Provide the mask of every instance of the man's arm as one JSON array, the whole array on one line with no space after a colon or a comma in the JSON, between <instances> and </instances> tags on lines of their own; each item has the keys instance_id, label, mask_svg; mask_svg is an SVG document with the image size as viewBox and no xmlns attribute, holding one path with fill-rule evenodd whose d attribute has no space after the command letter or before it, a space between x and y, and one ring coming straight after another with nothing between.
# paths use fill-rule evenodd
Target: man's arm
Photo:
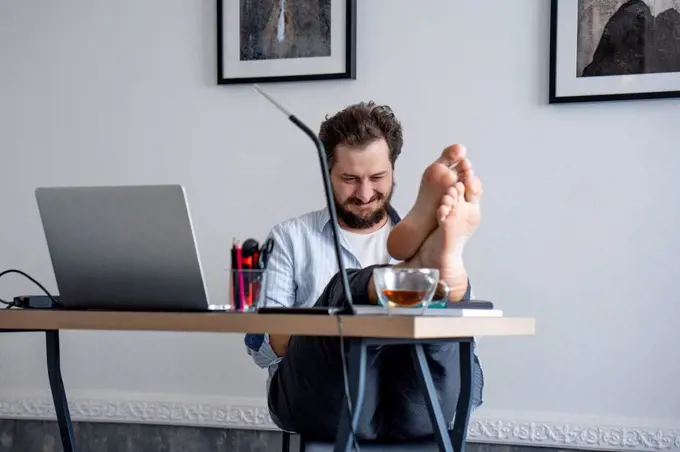
<instances>
[{"instance_id":1,"label":"man's arm","mask_svg":"<svg viewBox=\"0 0 680 452\"><path fill-rule=\"evenodd\" d=\"M276 355L280 357L284 355L287 349L287 347L291 337L291 335L277 334L275 335L269 335L269 344L272 349Z\"/></svg>"},{"instance_id":2,"label":"man's arm","mask_svg":"<svg viewBox=\"0 0 680 452\"><path fill-rule=\"evenodd\" d=\"M264 304L266 306L293 307L295 299L295 290L293 248L289 235L279 225L272 229L269 236L274 240L274 247L267 263ZM258 366L265 368L280 361L280 357L284 355L290 336L286 335L246 334L245 339L248 354L252 356Z\"/></svg>"}]
</instances>

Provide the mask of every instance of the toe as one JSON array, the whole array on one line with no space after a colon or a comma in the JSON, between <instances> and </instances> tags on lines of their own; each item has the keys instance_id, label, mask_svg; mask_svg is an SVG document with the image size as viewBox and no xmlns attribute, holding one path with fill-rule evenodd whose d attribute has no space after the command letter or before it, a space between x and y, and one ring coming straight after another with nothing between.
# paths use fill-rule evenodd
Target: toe
<instances>
[{"instance_id":1,"label":"toe","mask_svg":"<svg viewBox=\"0 0 680 452\"><path fill-rule=\"evenodd\" d=\"M466 157L461 159L459 165L457 165L456 169L460 172L466 171L470 171L472 170L472 166L471 162L469 158Z\"/></svg>"},{"instance_id":2,"label":"toe","mask_svg":"<svg viewBox=\"0 0 680 452\"><path fill-rule=\"evenodd\" d=\"M457 203L459 195L458 196L458 192L454 187L450 187L442 198L441 202L441 206L452 207Z\"/></svg>"},{"instance_id":3,"label":"toe","mask_svg":"<svg viewBox=\"0 0 680 452\"><path fill-rule=\"evenodd\" d=\"M457 192L459 197L462 198L465 196L465 190L466 192L465 185L463 182L458 182L455 184L455 188Z\"/></svg>"},{"instance_id":4,"label":"toe","mask_svg":"<svg viewBox=\"0 0 680 452\"><path fill-rule=\"evenodd\" d=\"M450 208L454 206L455 201L453 197L449 195L445 195L442 199L442 201L440 205L440 207L445 207Z\"/></svg>"},{"instance_id":5,"label":"toe","mask_svg":"<svg viewBox=\"0 0 680 452\"><path fill-rule=\"evenodd\" d=\"M472 165L469 159L465 158L461 163L456 169L458 173L458 180L465 183L468 183L474 175Z\"/></svg>"},{"instance_id":6,"label":"toe","mask_svg":"<svg viewBox=\"0 0 680 452\"><path fill-rule=\"evenodd\" d=\"M445 148L438 160L441 163L449 167L462 160L465 158L467 152L465 147L459 144L455 144Z\"/></svg>"},{"instance_id":7,"label":"toe","mask_svg":"<svg viewBox=\"0 0 680 452\"><path fill-rule=\"evenodd\" d=\"M482 196L483 190L481 180L477 177L471 177L468 183L468 186L466 192L466 201L473 203L479 203Z\"/></svg>"},{"instance_id":8,"label":"toe","mask_svg":"<svg viewBox=\"0 0 680 452\"><path fill-rule=\"evenodd\" d=\"M443 196L439 207L437 211L437 217L440 222L446 221L446 218L452 214L459 199L459 194L455 187L451 186Z\"/></svg>"},{"instance_id":9,"label":"toe","mask_svg":"<svg viewBox=\"0 0 680 452\"><path fill-rule=\"evenodd\" d=\"M463 156L449 165L445 163L451 172L453 177L453 183L460 181L465 182L472 176L472 165L469 159Z\"/></svg>"},{"instance_id":10,"label":"toe","mask_svg":"<svg viewBox=\"0 0 680 452\"><path fill-rule=\"evenodd\" d=\"M440 187L453 187L460 179L459 173L455 170L451 171L446 171L446 170L439 173L440 181L439 179L438 183Z\"/></svg>"},{"instance_id":11,"label":"toe","mask_svg":"<svg viewBox=\"0 0 680 452\"><path fill-rule=\"evenodd\" d=\"M459 197L459 193L455 186L453 185L447 189L446 195L452 198L453 200L453 205L455 205L458 201Z\"/></svg>"},{"instance_id":12,"label":"toe","mask_svg":"<svg viewBox=\"0 0 680 452\"><path fill-rule=\"evenodd\" d=\"M437 218L439 223L441 223L445 221L448 217L452 211L452 207L443 204L438 208L437 213Z\"/></svg>"}]
</instances>

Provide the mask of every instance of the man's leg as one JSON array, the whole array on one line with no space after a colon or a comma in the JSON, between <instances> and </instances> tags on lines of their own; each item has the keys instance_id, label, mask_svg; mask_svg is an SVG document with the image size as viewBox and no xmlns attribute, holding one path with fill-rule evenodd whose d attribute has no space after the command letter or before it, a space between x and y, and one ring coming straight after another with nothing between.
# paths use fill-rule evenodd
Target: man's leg
<instances>
[{"instance_id":1,"label":"man's leg","mask_svg":"<svg viewBox=\"0 0 680 452\"><path fill-rule=\"evenodd\" d=\"M479 200L481 193L481 184L476 181L471 186L472 193L466 197L466 185L458 181L453 189L448 188L437 210L437 229L429 235L408 264L418 267L439 269L440 277L451 286L461 287L461 278L467 279L462 260L462 249L480 222ZM381 377L381 399L386 409L383 421L383 434L396 438L415 438L432 434L433 430L428 412L424 394L419 386L411 356L406 347L393 347L383 358L384 373ZM460 373L459 345L444 341L423 347L444 417L447 424L453 419L461 386ZM470 299L470 285L465 283L465 288L456 299Z\"/></svg>"},{"instance_id":2,"label":"man's leg","mask_svg":"<svg viewBox=\"0 0 680 452\"><path fill-rule=\"evenodd\" d=\"M438 226L437 218L435 214L447 189L454 186L458 181L468 185L475 184L472 166L467 156L467 152L464 146L457 144L445 148L437 160L426 168L421 179L418 195L414 204L405 217L390 232L387 243L387 250L393 258L400 260L407 260L414 256L425 240ZM454 170L448 169L455 164Z\"/></svg>"},{"instance_id":3,"label":"man's leg","mask_svg":"<svg viewBox=\"0 0 680 452\"><path fill-rule=\"evenodd\" d=\"M339 337L297 337L293 336L273 380L269 395L269 407L283 428L307 435L316 435L329 440L334 438L344 394L344 384ZM462 252L465 244L480 222L479 201L481 194L481 183L473 176L467 196L465 184L459 182L453 187L446 187L440 204L431 213L437 219L437 227L417 248L417 254L399 266L440 269L440 276L452 289L451 299L459 301L469 289L466 272L462 262ZM382 369L384 352L390 348L372 349L368 356L364 405L356 434L360 439L374 439L384 429L381 413L390 414L389 406L385 409L381 405L390 394L380 394L379 374L390 375L394 369ZM451 359L455 352L447 345L435 345L429 351L430 366L441 401L446 405L457 394L460 383L453 375L459 375L457 359ZM359 304L376 303L375 288L372 284L372 266L365 269L347 271L354 303ZM316 304L336 307L344 298L340 277L336 274ZM407 396L399 406L402 412L414 412L416 417L422 400ZM450 419L455 411L455 400L446 407L444 413ZM412 430L402 425L403 433L409 434L423 429L419 424ZM429 166L437 171L450 171L445 165ZM409 386L407 381L404 385L396 384L396 391ZM434 183L444 183L446 178L433 178ZM412 365L404 368L413 369Z\"/></svg>"},{"instance_id":4,"label":"man's leg","mask_svg":"<svg viewBox=\"0 0 680 452\"><path fill-rule=\"evenodd\" d=\"M384 414L380 436L386 440L417 439L433 435L434 431L427 407L426 395L419 383L417 372L411 353L411 346L391 346L385 353L380 383L381 408ZM430 372L445 422L447 427L455 415L460 385L459 347L457 343L442 343L423 345Z\"/></svg>"},{"instance_id":5,"label":"man's leg","mask_svg":"<svg viewBox=\"0 0 680 452\"><path fill-rule=\"evenodd\" d=\"M345 408L345 386L339 337L292 336L282 361L272 379L269 391L268 403L270 410L282 428L313 438L330 441L334 440L340 420L340 411ZM379 400L378 386L379 382L378 374L383 350L369 347L367 357L365 392L361 415L356 433L359 439L374 439L379 431L381 421L376 412ZM352 269L347 271L354 304L368 304L367 289L374 266L359 270ZM343 302L344 294L341 280L338 273L331 280L317 302L316 306L337 306Z\"/></svg>"}]
</instances>

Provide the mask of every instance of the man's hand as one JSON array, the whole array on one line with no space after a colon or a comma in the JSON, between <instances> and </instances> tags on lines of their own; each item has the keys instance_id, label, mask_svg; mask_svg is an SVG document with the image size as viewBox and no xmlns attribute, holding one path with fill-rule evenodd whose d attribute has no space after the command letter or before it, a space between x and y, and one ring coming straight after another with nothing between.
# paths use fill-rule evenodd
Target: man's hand
<instances>
[{"instance_id":1,"label":"man's hand","mask_svg":"<svg viewBox=\"0 0 680 452\"><path fill-rule=\"evenodd\" d=\"M276 354L277 356L281 357L286 353L289 341L290 341L291 335L283 335L280 334L276 335L269 335L269 343L272 349Z\"/></svg>"}]
</instances>

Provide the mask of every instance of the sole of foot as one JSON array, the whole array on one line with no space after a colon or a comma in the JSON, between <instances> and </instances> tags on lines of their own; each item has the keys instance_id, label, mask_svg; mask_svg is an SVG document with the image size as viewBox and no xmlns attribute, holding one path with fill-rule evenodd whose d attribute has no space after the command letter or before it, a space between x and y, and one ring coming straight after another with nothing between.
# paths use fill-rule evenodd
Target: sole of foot
<instances>
[{"instance_id":1,"label":"sole of foot","mask_svg":"<svg viewBox=\"0 0 680 452\"><path fill-rule=\"evenodd\" d=\"M437 208L437 225L435 229L425 240L412 261L413 265L423 268L434 268L439 270L439 276L450 288L449 301L459 301L467 289L467 275L464 267L462 255L465 245L477 228L481 220L481 216L478 198L473 203L465 200L465 184L457 183L446 191Z\"/></svg>"}]
</instances>

